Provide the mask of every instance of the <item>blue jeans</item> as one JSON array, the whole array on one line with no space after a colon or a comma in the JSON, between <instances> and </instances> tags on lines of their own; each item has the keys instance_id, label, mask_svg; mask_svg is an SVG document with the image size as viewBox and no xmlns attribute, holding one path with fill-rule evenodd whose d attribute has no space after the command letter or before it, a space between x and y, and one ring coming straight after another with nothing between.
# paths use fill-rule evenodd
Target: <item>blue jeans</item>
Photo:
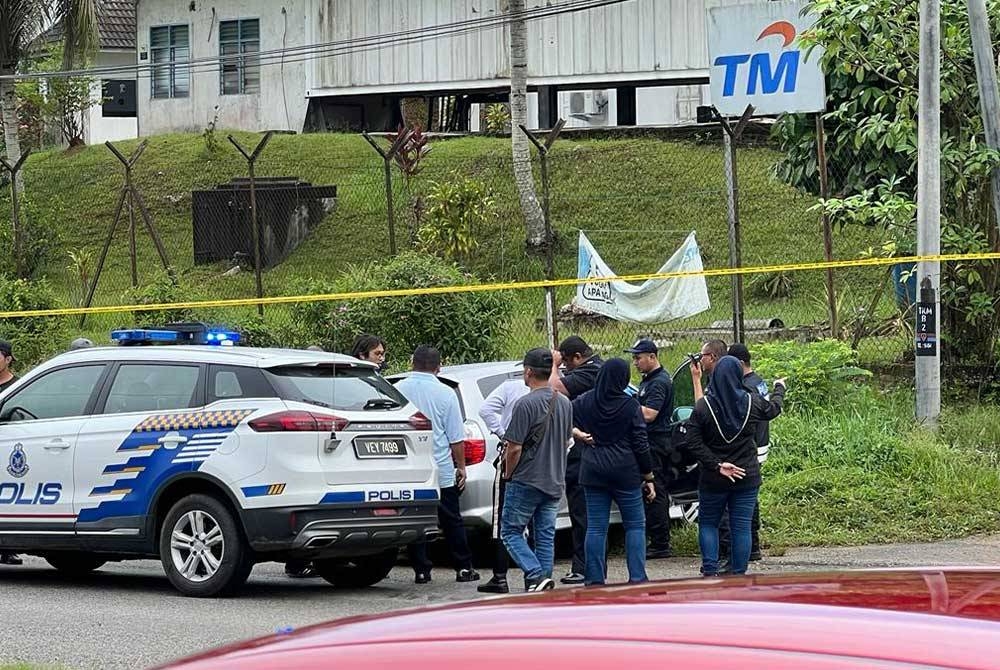
<instances>
[{"instance_id":1,"label":"blue jeans","mask_svg":"<svg viewBox=\"0 0 1000 670\"><path fill-rule=\"evenodd\" d=\"M534 581L551 577L553 569L556 522L560 498L551 496L529 485L516 481L507 482L502 514L500 536L512 560L524 571L526 580ZM533 524L534 552L529 546L525 538L525 531L529 523Z\"/></svg>"},{"instance_id":2,"label":"blue jeans","mask_svg":"<svg viewBox=\"0 0 1000 670\"><path fill-rule=\"evenodd\" d=\"M758 487L719 492L715 491L699 490L698 522L699 526L699 543L702 556L702 572L706 575L717 575L719 568L719 527L723 513L728 506L731 535L731 570L733 574L745 574L748 566L751 549L751 527L754 509L757 503Z\"/></svg>"},{"instance_id":3,"label":"blue jeans","mask_svg":"<svg viewBox=\"0 0 1000 670\"><path fill-rule=\"evenodd\" d=\"M587 529L585 543L585 581L587 585L604 584L606 576L606 546L611 506L612 500L616 503L621 513L625 534L626 558L630 583L644 582L648 580L645 568L646 538L645 531L645 510L640 489L614 489L585 486L587 513Z\"/></svg>"}]
</instances>

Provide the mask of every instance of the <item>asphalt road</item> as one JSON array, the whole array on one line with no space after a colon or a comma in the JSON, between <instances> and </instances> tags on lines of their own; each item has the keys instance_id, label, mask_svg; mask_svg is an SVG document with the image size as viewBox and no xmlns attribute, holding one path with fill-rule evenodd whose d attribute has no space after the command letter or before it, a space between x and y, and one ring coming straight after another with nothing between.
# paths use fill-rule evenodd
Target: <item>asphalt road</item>
<instances>
[{"instance_id":1,"label":"asphalt road","mask_svg":"<svg viewBox=\"0 0 1000 670\"><path fill-rule=\"evenodd\" d=\"M77 670L92 669L110 670L143 668L227 642L268 634L285 627L295 627L351 615L383 612L478 598L474 584L456 584L447 568L437 570L432 585L414 586L410 569L399 567L380 585L366 590L336 591L321 580L288 580L278 564L258 565L241 597L223 600L199 600L180 597L173 591L157 562L144 561L108 565L87 580L66 581L39 559L28 559L24 567L0 567L0 662L28 662ZM783 557L769 557L753 566L756 571L813 570L845 568L944 565L1000 565L1000 535L925 545L893 545L847 548L791 550ZM653 580L696 576L698 563L691 557L649 562L648 570ZM610 581L624 581L624 565L616 559L610 567Z\"/></svg>"}]
</instances>

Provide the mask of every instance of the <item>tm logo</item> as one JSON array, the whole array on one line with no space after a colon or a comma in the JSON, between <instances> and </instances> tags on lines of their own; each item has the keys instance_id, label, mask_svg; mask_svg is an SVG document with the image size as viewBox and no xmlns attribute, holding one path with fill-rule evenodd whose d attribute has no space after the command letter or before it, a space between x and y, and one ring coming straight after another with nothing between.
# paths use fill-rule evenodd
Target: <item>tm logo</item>
<instances>
[{"instance_id":1,"label":"tm logo","mask_svg":"<svg viewBox=\"0 0 1000 670\"><path fill-rule=\"evenodd\" d=\"M775 94L781 87L782 93L794 93L800 60L800 50L782 51L776 65L772 67L771 54L767 52L751 54L737 54L717 57L713 65L726 68L723 90L723 98L735 95L736 80L740 67L749 61L749 73L746 94L751 95L757 94L759 85L761 94ZM783 39L782 50L793 43L797 33L795 26L786 21L777 21L766 27L757 38L757 42L771 36L778 36Z\"/></svg>"}]
</instances>

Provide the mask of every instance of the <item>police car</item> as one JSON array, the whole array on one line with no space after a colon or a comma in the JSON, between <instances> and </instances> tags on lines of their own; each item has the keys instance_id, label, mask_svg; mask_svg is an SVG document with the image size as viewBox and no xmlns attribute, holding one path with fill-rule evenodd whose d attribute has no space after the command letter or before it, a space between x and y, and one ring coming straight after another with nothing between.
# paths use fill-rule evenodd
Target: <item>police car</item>
<instances>
[{"instance_id":1,"label":"police car","mask_svg":"<svg viewBox=\"0 0 1000 670\"><path fill-rule=\"evenodd\" d=\"M159 330L115 331L116 346L66 352L35 368L0 396L0 550L41 556L60 571L80 576L110 561L159 557L170 582L186 596L213 596L231 593L244 583L256 562L310 559L325 580L342 587L364 587L381 581L391 570L400 546L436 535L438 489L428 420L367 363L345 356L320 352L233 347L239 334L184 323Z\"/></svg>"}]
</instances>

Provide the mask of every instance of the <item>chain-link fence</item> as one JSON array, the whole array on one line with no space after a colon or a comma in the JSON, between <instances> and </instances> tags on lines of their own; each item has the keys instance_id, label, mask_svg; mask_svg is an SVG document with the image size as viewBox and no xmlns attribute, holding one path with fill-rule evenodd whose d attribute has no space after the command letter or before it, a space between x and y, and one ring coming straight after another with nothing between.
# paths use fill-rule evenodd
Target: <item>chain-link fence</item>
<instances>
[{"instance_id":1,"label":"chain-link fence","mask_svg":"<svg viewBox=\"0 0 1000 670\"><path fill-rule=\"evenodd\" d=\"M49 279L60 307L138 305L295 296L483 282L511 283L546 279L546 249L527 251L524 218L515 183L509 137L410 138L390 161L391 217L383 158L362 137L343 135L274 135L255 157L251 182L248 161L262 136L234 133L246 156L223 136L152 137L126 179L125 163L101 146L75 152L50 152L29 160L23 170L23 245L38 252L28 274ZM706 269L729 267L727 191L721 129L707 126L683 134L664 131L624 138L566 134L553 145L548 159L553 278L577 277L577 238L582 231L616 274L655 273L694 230ZM739 208L743 267L793 265L825 261L819 197L783 183L774 170L783 157L769 141L766 127L747 134L738 150ZM112 327L190 316L245 328L257 343L303 346L320 341L336 346L357 334L351 329L393 330L373 322L336 317L373 297L314 303L200 307L157 313L122 311L73 317L72 330L103 341ZM833 270L839 336L858 350L861 363L874 366L907 365L913 348L913 285L904 283L907 268L887 264ZM654 336L672 357L696 350L702 340L732 336L732 279L708 277L710 310L684 320L648 325L622 323L573 310L574 285L556 288L558 336L580 334L602 352L617 353L639 336ZM785 270L744 275L746 338L809 340L831 335L825 270ZM506 289L490 334L498 339L487 351L511 359L547 340L546 310L542 289ZM397 256L413 249L442 257L462 267L454 276L382 276L372 269L390 261L390 220ZM887 239L880 228L854 225L834 230L832 260L848 260L880 253ZM429 337L477 337L447 330L418 302L402 298L378 298L394 319L409 319ZM476 355L477 348L437 342L463 362ZM139 143L123 143L119 148L127 162ZM494 307L471 303L453 308L491 311ZM394 138L374 138L388 153ZM533 150L535 182L539 184L539 155ZM7 193L0 204L8 217L12 203ZM407 352L396 350L397 364L404 365ZM842 187L835 196L853 195Z\"/></svg>"}]
</instances>

